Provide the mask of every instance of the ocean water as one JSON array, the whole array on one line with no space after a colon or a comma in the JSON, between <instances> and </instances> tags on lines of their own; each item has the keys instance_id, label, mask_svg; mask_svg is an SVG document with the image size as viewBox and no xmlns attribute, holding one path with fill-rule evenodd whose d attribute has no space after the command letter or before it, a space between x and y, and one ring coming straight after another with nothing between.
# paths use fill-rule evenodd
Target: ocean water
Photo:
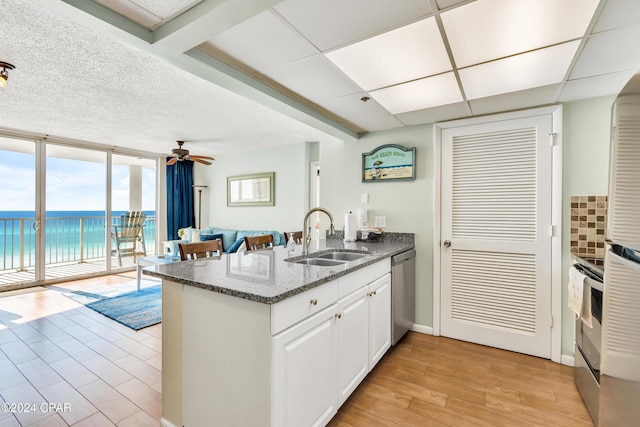
<instances>
[{"instance_id":1,"label":"ocean water","mask_svg":"<svg viewBox=\"0 0 640 427\"><path fill-rule=\"evenodd\" d=\"M85 260L104 257L106 248L105 239L105 211L47 211L43 227L45 234L45 263L50 264ZM0 211L0 270L29 267L35 265L36 234L33 228L35 219L35 211ZM145 241L147 248L155 246L155 211L144 211L147 217L144 229ZM127 211L114 211L112 222L118 223L121 215Z\"/></svg>"}]
</instances>

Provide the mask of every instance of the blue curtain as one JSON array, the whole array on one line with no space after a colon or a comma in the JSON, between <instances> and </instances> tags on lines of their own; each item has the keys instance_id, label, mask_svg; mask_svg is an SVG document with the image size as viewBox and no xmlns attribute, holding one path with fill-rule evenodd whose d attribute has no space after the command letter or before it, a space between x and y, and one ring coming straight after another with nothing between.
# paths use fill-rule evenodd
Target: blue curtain
<instances>
[{"instance_id":1,"label":"blue curtain","mask_svg":"<svg viewBox=\"0 0 640 427\"><path fill-rule=\"evenodd\" d=\"M195 223L193 180L193 161L179 161L173 165L167 165L166 174L167 206L167 212L168 240L178 240L179 238L177 233L179 228L193 227Z\"/></svg>"}]
</instances>

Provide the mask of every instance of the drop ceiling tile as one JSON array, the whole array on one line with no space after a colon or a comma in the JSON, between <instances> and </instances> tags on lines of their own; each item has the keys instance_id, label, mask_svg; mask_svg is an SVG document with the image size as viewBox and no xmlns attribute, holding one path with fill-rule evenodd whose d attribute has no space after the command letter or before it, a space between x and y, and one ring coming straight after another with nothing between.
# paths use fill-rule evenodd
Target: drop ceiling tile
<instances>
[{"instance_id":1,"label":"drop ceiling tile","mask_svg":"<svg viewBox=\"0 0 640 427\"><path fill-rule=\"evenodd\" d=\"M463 67L536 49L584 36L599 0L479 0L445 12L441 16L457 67Z\"/></svg>"},{"instance_id":2,"label":"drop ceiling tile","mask_svg":"<svg viewBox=\"0 0 640 427\"><path fill-rule=\"evenodd\" d=\"M264 74L264 75L301 96L315 103L319 104L322 100L361 92L361 89L339 71L323 55L319 54L284 66L270 70Z\"/></svg>"},{"instance_id":3,"label":"drop ceiling tile","mask_svg":"<svg viewBox=\"0 0 640 427\"><path fill-rule=\"evenodd\" d=\"M466 2L468 0L436 0L436 4L439 10L442 10L456 5L462 3Z\"/></svg>"},{"instance_id":4,"label":"drop ceiling tile","mask_svg":"<svg viewBox=\"0 0 640 427\"><path fill-rule=\"evenodd\" d=\"M551 85L494 96L472 100L469 102L473 115L481 115L497 113L539 106L547 105L555 103L555 97L560 87L560 83Z\"/></svg>"},{"instance_id":5,"label":"drop ceiling tile","mask_svg":"<svg viewBox=\"0 0 640 427\"><path fill-rule=\"evenodd\" d=\"M434 17L431 17L325 54L327 57L349 77L366 91L377 89L452 70L452 67Z\"/></svg>"},{"instance_id":6,"label":"drop ceiling tile","mask_svg":"<svg viewBox=\"0 0 640 427\"><path fill-rule=\"evenodd\" d=\"M266 11L251 18L209 40L205 44L210 45L257 71L263 73L269 70L316 54L317 50L296 33L278 17L270 11Z\"/></svg>"},{"instance_id":7,"label":"drop ceiling tile","mask_svg":"<svg viewBox=\"0 0 640 427\"><path fill-rule=\"evenodd\" d=\"M460 79L467 99L475 99L557 83L562 81L579 45L579 40L522 54L496 61L490 62L459 70Z\"/></svg>"},{"instance_id":8,"label":"drop ceiling tile","mask_svg":"<svg viewBox=\"0 0 640 427\"><path fill-rule=\"evenodd\" d=\"M571 80L582 78L623 71L640 69L640 49L638 49L638 40L640 40L640 26L633 26L594 35L588 39L577 62L576 63L570 76Z\"/></svg>"},{"instance_id":9,"label":"drop ceiling tile","mask_svg":"<svg viewBox=\"0 0 640 427\"><path fill-rule=\"evenodd\" d=\"M196 5L202 2L202 0L165 0L161 1L153 0L130 0L134 3L144 9L165 20L172 18L190 9ZM118 0L111 0L114 1Z\"/></svg>"},{"instance_id":10,"label":"drop ceiling tile","mask_svg":"<svg viewBox=\"0 0 640 427\"><path fill-rule=\"evenodd\" d=\"M401 122L373 99L363 102L360 98L368 96L365 92L324 100L319 105L367 131L371 132L395 128L404 126Z\"/></svg>"},{"instance_id":11,"label":"drop ceiling tile","mask_svg":"<svg viewBox=\"0 0 640 427\"><path fill-rule=\"evenodd\" d=\"M147 10L128 0L120 0L116 1L110 0L94 0L94 1L140 25L145 28L149 29L156 28L162 21L162 19Z\"/></svg>"},{"instance_id":12,"label":"drop ceiling tile","mask_svg":"<svg viewBox=\"0 0 640 427\"><path fill-rule=\"evenodd\" d=\"M471 116L469 108L466 102L459 102L457 103L431 108L424 109L403 113L396 115L399 120L407 126L416 125L427 123L434 123L451 120L470 117Z\"/></svg>"},{"instance_id":13,"label":"drop ceiling tile","mask_svg":"<svg viewBox=\"0 0 640 427\"><path fill-rule=\"evenodd\" d=\"M169 20L179 15L189 9L202 2L202 0L173 0L167 1L145 0L93 0L96 2L131 20L148 29L153 30Z\"/></svg>"},{"instance_id":14,"label":"drop ceiling tile","mask_svg":"<svg viewBox=\"0 0 640 427\"><path fill-rule=\"evenodd\" d=\"M640 2L637 0L608 0L605 5L594 28L593 33L597 33L631 25L640 24Z\"/></svg>"},{"instance_id":15,"label":"drop ceiling tile","mask_svg":"<svg viewBox=\"0 0 640 427\"><path fill-rule=\"evenodd\" d=\"M429 15L432 11L428 0L403 0L400 8L396 2L385 0L321 0L286 0L274 8L305 37L321 51L325 51L363 39L397 27Z\"/></svg>"},{"instance_id":16,"label":"drop ceiling tile","mask_svg":"<svg viewBox=\"0 0 640 427\"><path fill-rule=\"evenodd\" d=\"M629 80L635 73L635 71L627 71L623 72L568 81L565 85L558 99L559 102L568 102L588 98L612 95L618 94Z\"/></svg>"},{"instance_id":17,"label":"drop ceiling tile","mask_svg":"<svg viewBox=\"0 0 640 427\"><path fill-rule=\"evenodd\" d=\"M439 75L418 80L382 89L369 92L371 96L385 108L393 114L395 114L459 102L463 99L453 72L450 72Z\"/></svg>"}]
</instances>

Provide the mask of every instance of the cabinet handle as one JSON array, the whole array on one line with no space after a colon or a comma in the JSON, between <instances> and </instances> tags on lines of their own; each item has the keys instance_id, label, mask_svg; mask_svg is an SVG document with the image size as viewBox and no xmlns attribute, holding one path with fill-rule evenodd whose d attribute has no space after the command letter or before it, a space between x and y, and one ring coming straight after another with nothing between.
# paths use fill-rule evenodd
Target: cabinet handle
<instances>
[{"instance_id":1,"label":"cabinet handle","mask_svg":"<svg viewBox=\"0 0 640 427\"><path fill-rule=\"evenodd\" d=\"M367 295L371 297L375 295L376 295L376 291L371 291L373 292L369 292Z\"/></svg>"},{"instance_id":2,"label":"cabinet handle","mask_svg":"<svg viewBox=\"0 0 640 427\"><path fill-rule=\"evenodd\" d=\"M338 319L340 319L342 315L340 314L342 313L339 313L335 314L335 317Z\"/></svg>"},{"instance_id":3,"label":"cabinet handle","mask_svg":"<svg viewBox=\"0 0 640 427\"><path fill-rule=\"evenodd\" d=\"M317 305L318 301L317 299L311 299L310 302L310 304L315 305Z\"/></svg>"}]
</instances>

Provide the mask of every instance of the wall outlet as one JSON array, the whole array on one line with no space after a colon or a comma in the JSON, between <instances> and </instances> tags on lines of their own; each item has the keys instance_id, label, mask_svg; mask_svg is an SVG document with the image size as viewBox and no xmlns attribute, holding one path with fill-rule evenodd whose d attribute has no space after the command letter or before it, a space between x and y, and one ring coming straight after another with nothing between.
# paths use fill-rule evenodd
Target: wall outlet
<instances>
[{"instance_id":1,"label":"wall outlet","mask_svg":"<svg viewBox=\"0 0 640 427\"><path fill-rule=\"evenodd\" d=\"M382 228L386 227L386 216L376 216L375 219L375 227L378 228Z\"/></svg>"},{"instance_id":2,"label":"wall outlet","mask_svg":"<svg viewBox=\"0 0 640 427\"><path fill-rule=\"evenodd\" d=\"M369 200L369 194L367 193L361 193L361 204L368 204Z\"/></svg>"}]
</instances>

